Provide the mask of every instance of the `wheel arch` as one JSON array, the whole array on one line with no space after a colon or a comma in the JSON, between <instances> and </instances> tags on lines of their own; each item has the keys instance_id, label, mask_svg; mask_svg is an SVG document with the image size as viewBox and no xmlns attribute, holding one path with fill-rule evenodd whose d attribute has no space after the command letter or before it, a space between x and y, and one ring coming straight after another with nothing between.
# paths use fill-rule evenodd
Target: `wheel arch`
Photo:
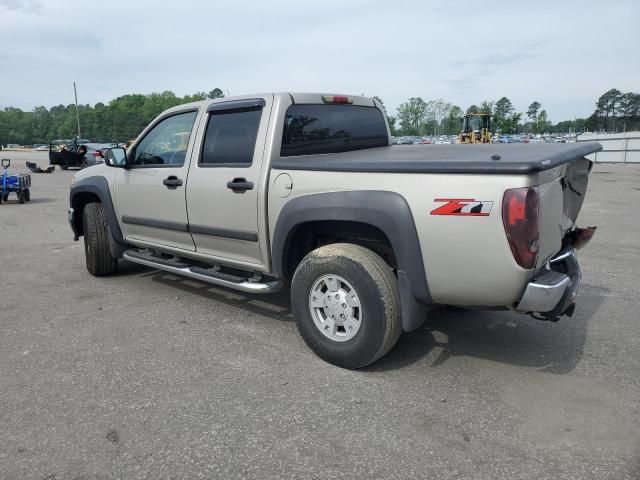
<instances>
[{"instance_id":1,"label":"wheel arch","mask_svg":"<svg viewBox=\"0 0 640 480\"><path fill-rule=\"evenodd\" d=\"M117 219L107 180L101 176L95 176L82 179L71 188L70 195L70 206L73 210L73 217L72 219L76 237L84 235L83 215L84 209L88 203L97 202L102 204L109 229L110 237L110 246L112 253L115 257L120 257L123 250L126 245L120 226Z\"/></svg>"},{"instance_id":2,"label":"wheel arch","mask_svg":"<svg viewBox=\"0 0 640 480\"><path fill-rule=\"evenodd\" d=\"M425 306L432 304L416 228L408 203L399 193L384 191L347 191L313 194L297 197L288 202L281 211L275 226L272 243L272 264L274 272L281 278L288 279L300 260L299 246L293 243L301 229L314 222L341 222L345 225L350 224L367 225L371 232L380 232L388 241L391 247L400 288L404 331L415 330L423 323L425 315Z\"/></svg>"}]
</instances>

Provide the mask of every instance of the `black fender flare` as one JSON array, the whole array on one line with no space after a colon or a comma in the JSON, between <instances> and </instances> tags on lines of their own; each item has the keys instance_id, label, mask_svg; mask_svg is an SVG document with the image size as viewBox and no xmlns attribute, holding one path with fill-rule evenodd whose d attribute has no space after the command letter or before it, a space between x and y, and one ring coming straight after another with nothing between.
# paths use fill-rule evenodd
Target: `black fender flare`
<instances>
[{"instance_id":1,"label":"black fender flare","mask_svg":"<svg viewBox=\"0 0 640 480\"><path fill-rule=\"evenodd\" d=\"M289 238L297 227L307 222L328 220L349 221L369 224L381 230L388 238L394 251L398 265L397 270L402 307L403 329L408 332L417 329L423 322L426 316L426 306L432 304L416 227L410 208L404 197L397 193L386 191L340 191L305 195L295 198L286 203L281 211L275 226L272 243L272 259L274 272L281 278L285 278L285 262Z\"/></svg>"},{"instance_id":2,"label":"black fender flare","mask_svg":"<svg viewBox=\"0 0 640 480\"><path fill-rule=\"evenodd\" d=\"M91 193L98 197L103 207L106 219L109 229L109 244L112 255L117 258L120 258L127 245L118 222L117 217L106 178L99 176L92 176L80 180L72 186L69 197L70 203L70 207L74 209L74 223L82 222L79 199L83 193Z\"/></svg>"}]
</instances>

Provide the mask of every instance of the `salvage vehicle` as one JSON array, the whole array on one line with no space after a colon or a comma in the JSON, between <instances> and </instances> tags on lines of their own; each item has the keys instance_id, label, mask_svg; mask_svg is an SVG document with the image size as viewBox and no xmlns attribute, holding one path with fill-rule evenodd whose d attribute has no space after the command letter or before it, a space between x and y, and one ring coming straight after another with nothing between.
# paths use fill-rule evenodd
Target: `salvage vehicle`
<instances>
[{"instance_id":1,"label":"salvage vehicle","mask_svg":"<svg viewBox=\"0 0 640 480\"><path fill-rule=\"evenodd\" d=\"M96 277L115 273L120 259L248 293L267 293L290 287L292 309L302 338L318 356L340 367L359 368L374 362L390 350L402 332L419 329L434 304L510 310L552 321L573 313L581 275L575 253L594 234L594 228L577 228L575 222L584 200L592 163L584 157L602 148L597 142L566 145L475 145L391 146L389 128L380 103L362 96L280 93L209 100L178 106L161 113L127 150L115 147L105 152L105 163L76 173L71 190L68 218L76 240L83 235L87 270Z\"/></svg>"},{"instance_id":2,"label":"salvage vehicle","mask_svg":"<svg viewBox=\"0 0 640 480\"><path fill-rule=\"evenodd\" d=\"M58 165L62 170L66 170L70 167L86 168L103 162L103 151L114 145L108 144L94 143L84 139L81 144L68 140L55 140L49 146L49 162L51 166Z\"/></svg>"}]
</instances>

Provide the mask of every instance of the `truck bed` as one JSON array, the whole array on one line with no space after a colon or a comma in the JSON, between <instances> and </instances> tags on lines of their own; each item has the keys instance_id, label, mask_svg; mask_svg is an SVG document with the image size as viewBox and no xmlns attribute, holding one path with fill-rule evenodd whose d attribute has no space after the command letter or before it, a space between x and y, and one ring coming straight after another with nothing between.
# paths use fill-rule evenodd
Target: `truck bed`
<instances>
[{"instance_id":1,"label":"truck bed","mask_svg":"<svg viewBox=\"0 0 640 480\"><path fill-rule=\"evenodd\" d=\"M272 167L276 169L292 170L367 172L400 173L468 173L491 174L525 174L534 173L550 169L583 157L603 149L597 141L572 144L502 144L480 145L415 145L380 147L333 154L287 157L283 157L274 161Z\"/></svg>"}]
</instances>

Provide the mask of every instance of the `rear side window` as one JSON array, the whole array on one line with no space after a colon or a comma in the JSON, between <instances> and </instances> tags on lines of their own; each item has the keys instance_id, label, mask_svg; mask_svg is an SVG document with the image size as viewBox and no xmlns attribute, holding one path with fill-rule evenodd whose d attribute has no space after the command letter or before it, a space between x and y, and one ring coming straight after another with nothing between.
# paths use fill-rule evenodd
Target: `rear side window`
<instances>
[{"instance_id":1,"label":"rear side window","mask_svg":"<svg viewBox=\"0 0 640 480\"><path fill-rule=\"evenodd\" d=\"M333 153L376 147L387 146L389 142L385 121L380 110L374 107L328 104L310 105L291 105L286 112L281 151L281 157Z\"/></svg>"},{"instance_id":2,"label":"rear side window","mask_svg":"<svg viewBox=\"0 0 640 480\"><path fill-rule=\"evenodd\" d=\"M211 113L208 120L200 163L201 166L248 166L252 164L257 134L263 108L244 109L215 111Z\"/></svg>"}]
</instances>

